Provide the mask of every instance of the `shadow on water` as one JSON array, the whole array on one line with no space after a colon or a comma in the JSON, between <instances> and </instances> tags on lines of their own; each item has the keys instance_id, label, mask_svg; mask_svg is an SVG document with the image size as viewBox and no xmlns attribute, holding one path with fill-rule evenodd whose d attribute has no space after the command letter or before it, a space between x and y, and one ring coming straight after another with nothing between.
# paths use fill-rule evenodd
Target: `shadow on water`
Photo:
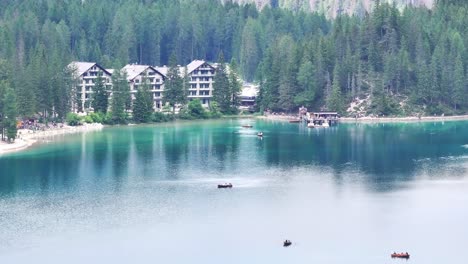
<instances>
[{"instance_id":1,"label":"shadow on water","mask_svg":"<svg viewBox=\"0 0 468 264\"><path fill-rule=\"evenodd\" d=\"M47 192L53 189L69 190L73 188L104 187L108 184L118 192L131 177L142 177L146 180L176 180L191 177L228 177L241 174L250 177L252 168L261 172L274 168L288 170L295 167L322 167L332 174L337 185L355 178L378 192L395 188L399 183L413 180L418 170L427 169L431 177L438 177L437 166L427 166L434 164L443 164L467 154L468 148L462 147L468 144L468 122L425 123L407 124L341 124L337 127L309 129L302 124L293 124L260 120L252 121L254 128L241 128L239 120L217 121L134 127L118 127L106 129L101 132L74 136L42 146L32 151L0 157L0 195L26 191ZM453 167L454 174L462 174L466 167ZM256 136L257 131L263 131L266 135L261 139Z\"/></svg>"},{"instance_id":2,"label":"shadow on water","mask_svg":"<svg viewBox=\"0 0 468 264\"><path fill-rule=\"evenodd\" d=\"M31 191L45 194L59 190L61 191L73 189L78 178L79 166L82 158L78 155L73 155L73 150L63 146L40 156L32 157L28 159L24 159L20 156L14 155L0 159L0 194L14 194L18 192L26 192Z\"/></svg>"},{"instance_id":3,"label":"shadow on water","mask_svg":"<svg viewBox=\"0 0 468 264\"><path fill-rule=\"evenodd\" d=\"M468 141L468 122L447 122L445 123L388 124L341 124L337 127L325 128L305 129L301 125L293 132L282 124L273 123L275 132L264 139L264 154L265 162L270 166L290 167L305 165L316 165L330 167L337 182L341 181L344 173L354 170L361 172L359 177L365 177L365 181L376 190L385 190L392 187L392 183L412 180L414 173L419 167L418 161L423 160L439 162L442 157L466 155L467 150L459 146Z\"/></svg>"}]
</instances>

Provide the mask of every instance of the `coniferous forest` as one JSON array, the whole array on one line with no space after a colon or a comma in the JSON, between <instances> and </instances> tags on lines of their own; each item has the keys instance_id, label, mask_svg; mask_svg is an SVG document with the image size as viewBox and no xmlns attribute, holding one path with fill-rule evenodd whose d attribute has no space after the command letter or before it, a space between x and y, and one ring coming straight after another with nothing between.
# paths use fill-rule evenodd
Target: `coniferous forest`
<instances>
[{"instance_id":1,"label":"coniferous forest","mask_svg":"<svg viewBox=\"0 0 468 264\"><path fill-rule=\"evenodd\" d=\"M54 112L63 117L69 111L71 96L69 90L71 80L67 76L66 67L72 60L97 62L104 67L118 69L128 63L155 65L167 65L173 53L178 64L185 65L195 58L215 62L222 53L225 61L236 65L244 80L261 84L256 110L293 111L303 105L311 109L328 109L345 113L351 102L361 98L368 103L365 108L353 107L351 115L363 110L367 115L464 114L468 109L468 4L464 1L440 1L431 9L420 7L408 7L402 10L388 4L377 4L371 12L354 16L338 15L336 19L329 20L323 14L300 12L268 7L258 11L254 5L241 5L210 0L187 1L183 0L55 0L14 0L0 2L0 112L17 110L19 116L29 116L39 113Z\"/></svg>"}]
</instances>

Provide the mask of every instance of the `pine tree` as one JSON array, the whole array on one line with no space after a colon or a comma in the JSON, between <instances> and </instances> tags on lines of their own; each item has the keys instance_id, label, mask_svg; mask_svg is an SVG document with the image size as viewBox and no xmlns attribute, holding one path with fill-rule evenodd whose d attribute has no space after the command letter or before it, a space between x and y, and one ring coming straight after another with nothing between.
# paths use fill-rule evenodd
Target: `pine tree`
<instances>
[{"instance_id":1,"label":"pine tree","mask_svg":"<svg viewBox=\"0 0 468 264\"><path fill-rule=\"evenodd\" d=\"M184 81L180 75L179 67L177 65L175 54L172 54L171 59L170 68L169 68L165 82L164 99L165 102L169 103L173 110L173 113L175 113L176 104L183 103L184 93L185 95L184 88Z\"/></svg>"},{"instance_id":2,"label":"pine tree","mask_svg":"<svg viewBox=\"0 0 468 264\"><path fill-rule=\"evenodd\" d=\"M231 111L231 98L232 94L230 91L230 85L223 54L224 53L220 53L218 59L218 66L216 70L216 74L214 78L213 91L213 100L218 104L220 111L224 114L229 114Z\"/></svg>"},{"instance_id":3,"label":"pine tree","mask_svg":"<svg viewBox=\"0 0 468 264\"><path fill-rule=\"evenodd\" d=\"M128 86L126 73L120 73L119 71L115 71L112 77L112 81L113 85L112 89L111 106L112 122L116 124L122 124L126 123L127 119L125 108L126 106Z\"/></svg>"},{"instance_id":4,"label":"pine tree","mask_svg":"<svg viewBox=\"0 0 468 264\"><path fill-rule=\"evenodd\" d=\"M133 105L133 117L134 121L138 122L143 123L149 122L151 119L151 115L153 111L153 102L152 95L150 91L150 86L146 75L142 80L142 84L138 88Z\"/></svg>"},{"instance_id":5,"label":"pine tree","mask_svg":"<svg viewBox=\"0 0 468 264\"><path fill-rule=\"evenodd\" d=\"M5 89L5 93L3 101L3 111L4 115L3 122L3 127L6 131L6 136L8 141L12 142L16 138L17 132L17 120L16 120L18 112L16 98L14 91L11 87L7 86Z\"/></svg>"},{"instance_id":6,"label":"pine tree","mask_svg":"<svg viewBox=\"0 0 468 264\"><path fill-rule=\"evenodd\" d=\"M101 72L99 72L97 77L94 82L95 84L93 88L93 97L92 104L94 111L94 112L98 113L98 112L106 114L108 107L108 93L106 87L105 80L102 75L104 74Z\"/></svg>"},{"instance_id":7,"label":"pine tree","mask_svg":"<svg viewBox=\"0 0 468 264\"><path fill-rule=\"evenodd\" d=\"M455 65L454 77L453 98L453 102L455 111L457 111L457 107L461 107L465 105L467 105L467 96L468 92L466 88L465 78L464 73L463 67L463 63L460 55L459 54L456 58Z\"/></svg>"},{"instance_id":8,"label":"pine tree","mask_svg":"<svg viewBox=\"0 0 468 264\"><path fill-rule=\"evenodd\" d=\"M231 64L229 74L229 82L230 102L231 108L230 112L233 114L237 113L240 102L239 95L241 92L242 84L240 83L238 73L237 74L235 65Z\"/></svg>"},{"instance_id":9,"label":"pine tree","mask_svg":"<svg viewBox=\"0 0 468 264\"><path fill-rule=\"evenodd\" d=\"M335 111L341 114L344 112L344 99L342 96L341 88L339 82L339 67L338 63L336 63L333 75L333 82L331 94L328 96L327 101L327 108L331 111Z\"/></svg>"}]
</instances>

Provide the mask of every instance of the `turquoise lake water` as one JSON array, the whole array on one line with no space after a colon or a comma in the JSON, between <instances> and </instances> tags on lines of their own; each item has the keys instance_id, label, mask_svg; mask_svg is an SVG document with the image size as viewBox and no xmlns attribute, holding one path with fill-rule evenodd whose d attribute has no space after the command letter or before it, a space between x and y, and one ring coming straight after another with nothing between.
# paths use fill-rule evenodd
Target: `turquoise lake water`
<instances>
[{"instance_id":1,"label":"turquoise lake water","mask_svg":"<svg viewBox=\"0 0 468 264\"><path fill-rule=\"evenodd\" d=\"M468 257L468 122L450 122L399 124L343 124L330 128L309 129L299 124L251 119L176 123L148 126L111 127L101 131L56 138L23 152L0 156L0 263L297 263L357 263L361 264L390 263L436 263L467 264ZM393 251L407 251L412 255L408 261L389 258ZM231 189L217 189L217 184L230 182L235 186ZM282 248L282 242L285 238L294 242L290 248ZM264 132L263 140L255 135L258 131ZM241 128L242 124L251 124L254 128Z\"/></svg>"}]
</instances>

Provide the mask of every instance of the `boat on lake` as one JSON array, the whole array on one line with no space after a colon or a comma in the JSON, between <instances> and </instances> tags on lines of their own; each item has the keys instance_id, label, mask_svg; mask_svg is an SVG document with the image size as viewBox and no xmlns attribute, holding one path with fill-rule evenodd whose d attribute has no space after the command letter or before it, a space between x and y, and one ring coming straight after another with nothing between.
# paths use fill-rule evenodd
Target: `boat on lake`
<instances>
[{"instance_id":1,"label":"boat on lake","mask_svg":"<svg viewBox=\"0 0 468 264\"><path fill-rule=\"evenodd\" d=\"M402 258L409 259L410 257L409 253L408 252L404 253L395 253L395 252L391 254L391 257L394 258Z\"/></svg>"},{"instance_id":2,"label":"boat on lake","mask_svg":"<svg viewBox=\"0 0 468 264\"><path fill-rule=\"evenodd\" d=\"M258 133L257 134L258 137L263 137L263 132L260 132Z\"/></svg>"},{"instance_id":3,"label":"boat on lake","mask_svg":"<svg viewBox=\"0 0 468 264\"><path fill-rule=\"evenodd\" d=\"M302 121L299 119L293 119L289 120L289 123L299 123Z\"/></svg>"},{"instance_id":4,"label":"boat on lake","mask_svg":"<svg viewBox=\"0 0 468 264\"><path fill-rule=\"evenodd\" d=\"M290 240L286 240L283 242L283 246L286 247L290 246L292 243Z\"/></svg>"},{"instance_id":5,"label":"boat on lake","mask_svg":"<svg viewBox=\"0 0 468 264\"><path fill-rule=\"evenodd\" d=\"M227 184L218 184L218 188L232 188L233 186L230 182L229 184L225 183Z\"/></svg>"},{"instance_id":6,"label":"boat on lake","mask_svg":"<svg viewBox=\"0 0 468 264\"><path fill-rule=\"evenodd\" d=\"M254 126L250 125L242 125L243 128L251 128Z\"/></svg>"}]
</instances>

